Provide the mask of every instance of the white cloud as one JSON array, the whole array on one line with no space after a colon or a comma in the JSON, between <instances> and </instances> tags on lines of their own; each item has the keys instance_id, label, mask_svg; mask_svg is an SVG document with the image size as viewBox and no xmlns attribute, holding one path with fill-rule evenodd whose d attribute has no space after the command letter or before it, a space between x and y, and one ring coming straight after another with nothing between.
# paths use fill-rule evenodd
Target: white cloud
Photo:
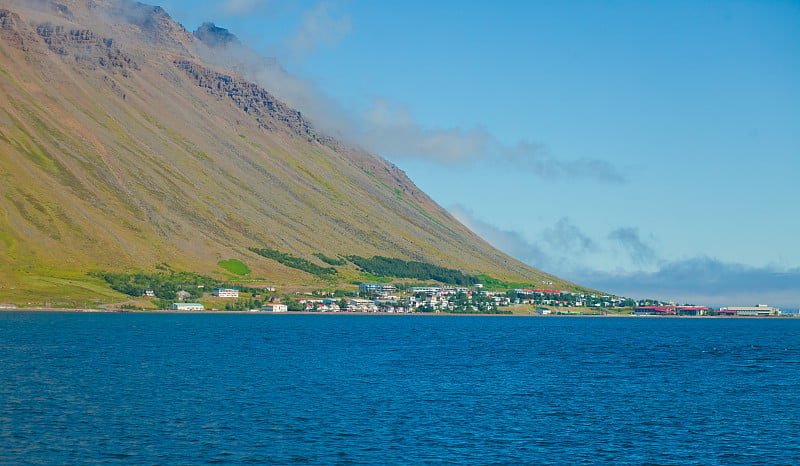
<instances>
[{"instance_id":1,"label":"white cloud","mask_svg":"<svg viewBox=\"0 0 800 466\"><path fill-rule=\"evenodd\" d=\"M313 123L318 130L352 144L391 159L418 158L446 165L454 165L480 161L505 164L517 170L543 177L556 178L574 177L614 183L625 181L624 176L612 165L605 161L592 159L562 160L549 155L543 145L522 141L512 146L502 144L491 134L480 128L432 128L422 125L405 106L384 98L375 99L372 108L361 114L351 112L319 90L314 84L289 73L274 59L265 59L248 47L230 43L226 48L209 50L209 61L236 69L247 78L257 83L300 112ZM298 31L287 41L289 51L299 56L309 53L323 45L332 46L350 31L350 18L337 13L326 3L319 3L316 7L305 12ZM253 5L245 0L229 2L229 6L243 9Z\"/></svg>"},{"instance_id":2,"label":"white cloud","mask_svg":"<svg viewBox=\"0 0 800 466\"><path fill-rule=\"evenodd\" d=\"M405 107L394 103L386 99L376 99L373 103L373 107L359 119L360 139L369 148L383 155L396 158L414 157L434 160L445 163L461 163L483 157L492 139L490 135L481 130L463 130L458 128L442 129L427 129L422 127Z\"/></svg>"},{"instance_id":3,"label":"white cloud","mask_svg":"<svg viewBox=\"0 0 800 466\"><path fill-rule=\"evenodd\" d=\"M326 2L320 2L314 8L303 12L299 28L296 32L287 42L293 55L301 58L314 52L321 47L333 47L349 33L351 28L351 21L349 15L338 13L331 4Z\"/></svg>"},{"instance_id":4,"label":"white cloud","mask_svg":"<svg viewBox=\"0 0 800 466\"><path fill-rule=\"evenodd\" d=\"M417 121L406 107L386 99L375 99L372 108L357 120L358 140L371 150L394 159L421 158L445 164L461 164L481 160L489 160L507 164L518 170L549 178L575 177L613 183L625 182L625 178L614 166L601 160L589 159L566 161L549 156L544 145L521 141L513 146L503 145L491 134L480 128L467 129L459 128L426 128Z\"/></svg>"}]
</instances>

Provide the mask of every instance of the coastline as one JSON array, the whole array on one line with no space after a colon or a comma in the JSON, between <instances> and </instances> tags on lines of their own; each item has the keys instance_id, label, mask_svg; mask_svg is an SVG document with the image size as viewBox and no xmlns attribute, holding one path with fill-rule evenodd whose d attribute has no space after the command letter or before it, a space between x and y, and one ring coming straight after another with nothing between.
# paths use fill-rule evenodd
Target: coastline
<instances>
[{"instance_id":1,"label":"coastline","mask_svg":"<svg viewBox=\"0 0 800 466\"><path fill-rule=\"evenodd\" d=\"M647 318L670 319L763 319L767 318L772 319L791 318L795 315L767 316L685 316L671 315L667 316L624 314L611 313L607 314L553 314L545 315L533 313L529 314L519 313L506 314L432 313L424 313L420 312L412 313L360 312L316 312L294 311L280 312L246 311L209 310L197 311L153 310L112 309L98 308L23 308L0 308L0 312L63 313L124 313L147 314L183 314L200 315L204 314L273 315L304 315L357 316L371 315L392 316L416 316L463 317L467 316L488 317L525 317L548 318L559 317L582 318Z\"/></svg>"}]
</instances>

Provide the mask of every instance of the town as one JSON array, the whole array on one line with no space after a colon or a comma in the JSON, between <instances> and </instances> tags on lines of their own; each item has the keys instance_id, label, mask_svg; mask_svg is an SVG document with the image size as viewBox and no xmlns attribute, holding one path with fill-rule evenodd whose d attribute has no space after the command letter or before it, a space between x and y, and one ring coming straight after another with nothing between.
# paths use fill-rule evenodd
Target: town
<instances>
[{"instance_id":1,"label":"town","mask_svg":"<svg viewBox=\"0 0 800 466\"><path fill-rule=\"evenodd\" d=\"M184 302L190 293L178 291L177 295L180 300L171 304L168 309L175 311L192 311L215 310L283 313L289 312L338 313L374 313L397 314L422 313L485 314L513 314L512 309L527 309L527 314L548 315L584 315L629 314L639 316L781 316L781 310L764 304L748 307L724 307L716 310L705 306L678 305L652 300L636 300L607 295L600 295L548 289L513 289L505 291L484 290L480 283L471 287L453 286L410 286L381 283L360 283L357 291L298 291L291 297L277 295L275 287L237 288L214 288L209 301L210 307L198 302ZM144 290L143 296L154 297L153 290Z\"/></svg>"}]
</instances>

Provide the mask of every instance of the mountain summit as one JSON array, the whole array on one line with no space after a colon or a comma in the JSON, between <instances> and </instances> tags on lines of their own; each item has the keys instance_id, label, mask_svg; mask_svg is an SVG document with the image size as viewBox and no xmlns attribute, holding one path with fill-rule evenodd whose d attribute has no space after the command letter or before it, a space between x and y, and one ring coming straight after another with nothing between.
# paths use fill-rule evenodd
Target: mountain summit
<instances>
[{"instance_id":1,"label":"mountain summit","mask_svg":"<svg viewBox=\"0 0 800 466\"><path fill-rule=\"evenodd\" d=\"M233 43L238 43L238 40L234 34L230 33L227 29L218 27L213 22L205 22L193 33L200 41L211 47L226 46Z\"/></svg>"},{"instance_id":2,"label":"mountain summit","mask_svg":"<svg viewBox=\"0 0 800 466\"><path fill-rule=\"evenodd\" d=\"M529 267L496 250L457 221L419 189L400 169L382 158L347 146L317 131L312 123L261 87L228 70L204 63L199 48L237 40L230 32L207 23L193 34L172 20L163 9L129 1L87 0L6 2L0 11L0 177L0 303L32 294L51 296L57 291L86 297L97 291L83 282L89 270L148 270L165 263L174 269L220 275L219 261L237 259L249 265L253 275L278 284L314 284L316 277L253 253L250 248L270 248L323 265L317 257L384 256L423 262L527 284L553 280L556 286L572 286ZM358 274L355 264L347 264L354 277Z\"/></svg>"}]
</instances>

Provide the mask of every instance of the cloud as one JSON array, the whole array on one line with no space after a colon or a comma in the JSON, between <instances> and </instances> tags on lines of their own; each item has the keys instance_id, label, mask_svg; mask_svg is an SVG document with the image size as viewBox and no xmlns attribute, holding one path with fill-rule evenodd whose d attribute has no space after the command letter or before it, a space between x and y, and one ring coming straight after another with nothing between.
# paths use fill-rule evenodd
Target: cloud
<instances>
[{"instance_id":1,"label":"cloud","mask_svg":"<svg viewBox=\"0 0 800 466\"><path fill-rule=\"evenodd\" d=\"M468 228L498 249L528 264L538 268L548 268L553 259L538 245L529 241L519 232L504 230L478 219L468 210L461 206L454 206L447 209L453 216Z\"/></svg>"},{"instance_id":2,"label":"cloud","mask_svg":"<svg viewBox=\"0 0 800 466\"><path fill-rule=\"evenodd\" d=\"M649 265L655 263L657 259L656 253L652 247L648 245L641 239L637 228L627 227L623 227L615 230L610 233L608 238L622 246L629 256L634 264L640 266Z\"/></svg>"},{"instance_id":3,"label":"cloud","mask_svg":"<svg viewBox=\"0 0 800 466\"><path fill-rule=\"evenodd\" d=\"M574 177L612 183L623 183L627 181L626 177L612 164L604 160L583 158L576 160L561 160L548 155L546 147L542 144L535 144L525 141L521 141L513 146L504 146L496 142L491 146L492 150L502 158L520 168L546 178L555 178Z\"/></svg>"},{"instance_id":4,"label":"cloud","mask_svg":"<svg viewBox=\"0 0 800 466\"><path fill-rule=\"evenodd\" d=\"M213 63L236 69L248 79L257 83L300 112L313 123L318 130L354 146L363 148L395 161L406 158L424 159L447 166L484 161L509 165L516 170L547 178L579 178L611 183L625 182L625 178L611 163L594 159L562 160L548 154L544 145L523 141L510 145L503 144L482 128L431 128L421 124L406 106L385 98L374 99L371 108L362 113L349 111L321 91L311 82L290 74L274 59L265 59L246 46L231 43L224 47L208 49L205 58ZM304 13L299 29L285 43L291 53L302 56L324 45L331 46L344 37L350 30L350 19L345 15L337 15L327 3L321 3Z\"/></svg>"},{"instance_id":5,"label":"cloud","mask_svg":"<svg viewBox=\"0 0 800 466\"><path fill-rule=\"evenodd\" d=\"M572 278L592 287L627 296L640 298L649 297L715 306L736 305L751 305L764 302L772 305L795 308L800 305L800 268L788 269L770 266L756 267L733 263L728 263L704 256L665 263L655 272L643 272L614 273L597 271L584 271L576 273Z\"/></svg>"},{"instance_id":6,"label":"cloud","mask_svg":"<svg viewBox=\"0 0 800 466\"><path fill-rule=\"evenodd\" d=\"M520 142L513 148L502 145L486 130L453 128L439 129L426 128L418 122L407 108L388 99L375 99L371 108L362 114L350 112L318 89L313 83L290 74L274 59L266 59L250 49L231 43L227 47L207 50L206 58L214 63L235 69L249 79L257 83L303 114L322 132L391 159L420 158L446 165L454 165L486 160L510 164L521 170L543 177L557 178L575 177L613 183L624 182L624 177L610 164L597 160L562 161L548 156L542 145Z\"/></svg>"},{"instance_id":7,"label":"cloud","mask_svg":"<svg viewBox=\"0 0 800 466\"><path fill-rule=\"evenodd\" d=\"M487 133L480 129L464 130L458 128L442 129L427 129L422 127L405 107L394 103L387 99L375 99L372 108L360 117L360 138L366 146L384 155L396 158L424 158L445 163L460 163L481 158L485 155L493 138Z\"/></svg>"},{"instance_id":8,"label":"cloud","mask_svg":"<svg viewBox=\"0 0 800 466\"><path fill-rule=\"evenodd\" d=\"M293 36L287 41L290 51L296 56L304 57L322 47L333 47L349 33L351 28L351 21L349 15L337 14L329 3L321 2L311 9L303 12L299 28Z\"/></svg>"},{"instance_id":9,"label":"cloud","mask_svg":"<svg viewBox=\"0 0 800 466\"><path fill-rule=\"evenodd\" d=\"M647 298L717 307L764 303L787 309L796 309L800 304L800 268L789 269L771 266L757 267L725 262L704 256L674 261L659 261L653 249L642 241L637 229L629 227L616 228L606 239L622 244L629 252L634 260L649 264L658 261L658 269L651 271L630 269L614 272L577 266L578 260L585 263L587 254L601 254L609 251L585 234L566 217L543 229L538 240L529 240L520 232L505 230L477 218L467 208L455 206L448 209L454 217L498 249L532 266L587 287L626 297L641 299Z\"/></svg>"},{"instance_id":10,"label":"cloud","mask_svg":"<svg viewBox=\"0 0 800 466\"><path fill-rule=\"evenodd\" d=\"M498 249L527 264L549 273L562 274L567 271L574 269L574 262L576 258L601 251L598 245L585 234L566 217L559 219L553 226L544 228L536 241L527 239L523 234L517 231L505 230L475 217L473 213L462 206L453 206L447 209L457 220Z\"/></svg>"},{"instance_id":11,"label":"cloud","mask_svg":"<svg viewBox=\"0 0 800 466\"><path fill-rule=\"evenodd\" d=\"M571 223L568 218L562 216L553 227L545 229L543 233L543 240L554 249L566 253L575 253L596 252L598 248L595 242L581 231L578 227Z\"/></svg>"},{"instance_id":12,"label":"cloud","mask_svg":"<svg viewBox=\"0 0 800 466\"><path fill-rule=\"evenodd\" d=\"M457 128L426 128L417 121L406 107L386 99L374 99L372 108L360 117L358 130L359 138L368 148L381 154L395 159L412 158L422 158L444 164L460 164L483 160L497 161L511 165L522 171L549 178L574 177L612 183L626 182L625 178L611 163L594 159L583 159L572 161L560 160L549 156L544 145L521 141L512 146L502 144L491 134L480 128L467 129Z\"/></svg>"}]
</instances>

